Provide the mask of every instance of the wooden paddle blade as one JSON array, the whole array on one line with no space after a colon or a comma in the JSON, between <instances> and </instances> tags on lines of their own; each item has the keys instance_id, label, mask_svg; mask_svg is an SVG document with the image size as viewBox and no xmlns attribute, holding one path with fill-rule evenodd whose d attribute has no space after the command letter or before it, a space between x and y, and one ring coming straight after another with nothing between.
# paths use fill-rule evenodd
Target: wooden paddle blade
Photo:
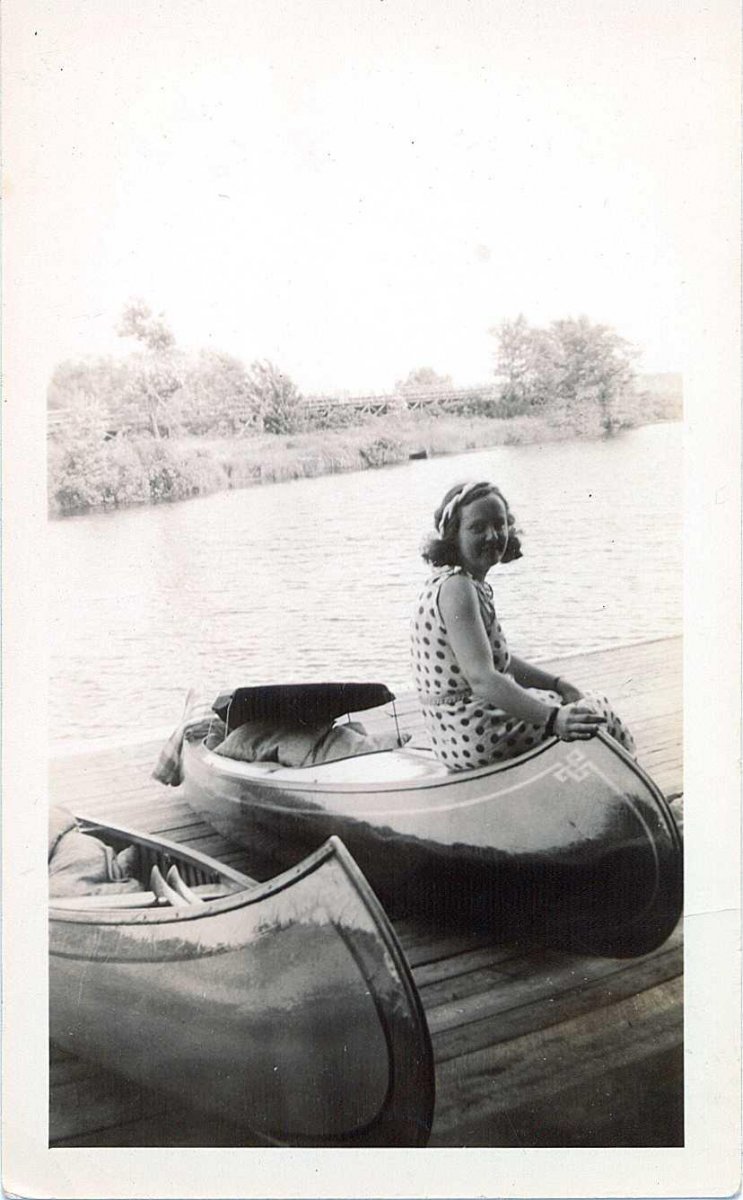
<instances>
[{"instance_id":1,"label":"wooden paddle blade","mask_svg":"<svg viewBox=\"0 0 743 1200\"><path fill-rule=\"evenodd\" d=\"M197 895L186 885L181 876L177 866L174 863L169 869L166 878L167 883L187 904L203 904L203 898Z\"/></svg>"},{"instance_id":2,"label":"wooden paddle blade","mask_svg":"<svg viewBox=\"0 0 743 1200\"><path fill-rule=\"evenodd\" d=\"M150 888L159 899L175 907L181 907L188 906L189 901L185 899L173 888L167 883L156 863L151 869L150 880Z\"/></svg>"}]
</instances>

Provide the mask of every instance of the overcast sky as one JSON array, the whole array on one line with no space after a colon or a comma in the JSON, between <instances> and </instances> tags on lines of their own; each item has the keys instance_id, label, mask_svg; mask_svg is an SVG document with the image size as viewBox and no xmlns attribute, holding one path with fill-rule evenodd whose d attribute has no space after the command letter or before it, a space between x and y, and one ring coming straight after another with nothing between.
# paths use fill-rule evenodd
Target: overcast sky
<instances>
[{"instance_id":1,"label":"overcast sky","mask_svg":"<svg viewBox=\"0 0 743 1200\"><path fill-rule=\"evenodd\" d=\"M699 195L714 127L715 90L730 52L713 12L680 0L424 0L53 0L28 0L6 37L17 77L12 161L34 202L25 214L39 357L49 370L62 358L125 349L114 329L126 299L138 296L165 313L181 346L225 349L244 358L270 357L305 391L387 389L414 367L427 365L463 384L485 380L492 369L492 326L521 312L536 324L579 313L613 326L642 350L645 370L681 370L685 338L684 299L695 227L714 218L714 202Z\"/></svg>"}]
</instances>

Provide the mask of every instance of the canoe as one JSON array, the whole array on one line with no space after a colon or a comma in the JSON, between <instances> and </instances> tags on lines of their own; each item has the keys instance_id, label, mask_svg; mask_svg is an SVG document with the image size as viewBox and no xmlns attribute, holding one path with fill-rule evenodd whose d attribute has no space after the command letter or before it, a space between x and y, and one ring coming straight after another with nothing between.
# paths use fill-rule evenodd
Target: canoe
<instances>
[{"instance_id":1,"label":"canoe","mask_svg":"<svg viewBox=\"0 0 743 1200\"><path fill-rule=\"evenodd\" d=\"M383 909L345 847L333 837L293 868L262 884L198 852L117 826L82 820L81 828L120 850L125 845L139 846L139 877L149 889L124 895L55 897L50 902L50 1038L62 1049L83 1057L242 1129L247 1145L330 1147L423 1146L430 1132L434 1099L432 1052L425 1017L406 961Z\"/></svg>"},{"instance_id":2,"label":"canoe","mask_svg":"<svg viewBox=\"0 0 743 1200\"><path fill-rule=\"evenodd\" d=\"M666 799L645 771L612 739L602 732L588 742L565 743L553 738L512 761L466 771L448 772L428 750L405 747L303 768L236 761L214 754L199 740L184 743L182 794L190 806L222 833L252 849L256 859L278 867L289 856L308 852L327 836L340 835L391 916L423 914L502 939L527 938L588 953L620 957L645 954L665 941L682 913L682 841Z\"/></svg>"}]
</instances>

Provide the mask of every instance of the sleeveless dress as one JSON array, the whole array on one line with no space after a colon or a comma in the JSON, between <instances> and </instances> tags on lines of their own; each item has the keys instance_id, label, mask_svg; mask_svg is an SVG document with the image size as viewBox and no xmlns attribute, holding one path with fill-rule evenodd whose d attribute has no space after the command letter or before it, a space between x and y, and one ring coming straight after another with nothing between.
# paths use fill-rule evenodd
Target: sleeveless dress
<instances>
[{"instance_id":1,"label":"sleeveless dress","mask_svg":"<svg viewBox=\"0 0 743 1200\"><path fill-rule=\"evenodd\" d=\"M434 753L452 771L485 766L521 755L546 738L544 723L532 724L512 716L473 694L450 645L447 630L439 609L439 590L444 581L455 574L468 574L460 567L445 567L435 571L426 584L418 600L411 623L411 655L414 681ZM491 586L468 575L476 589L482 618L492 651L495 670L509 674L510 654L505 636L496 615ZM584 693L606 718L606 731L634 755L634 740L605 697L594 693ZM531 688L529 693L553 707L562 704L562 697L554 691Z\"/></svg>"}]
</instances>

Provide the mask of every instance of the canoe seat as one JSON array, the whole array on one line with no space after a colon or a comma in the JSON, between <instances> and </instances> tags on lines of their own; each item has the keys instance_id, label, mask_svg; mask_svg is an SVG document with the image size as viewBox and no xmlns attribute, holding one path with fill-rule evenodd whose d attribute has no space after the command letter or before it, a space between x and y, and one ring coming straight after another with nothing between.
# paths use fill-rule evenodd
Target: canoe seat
<instances>
[{"instance_id":1,"label":"canoe seat","mask_svg":"<svg viewBox=\"0 0 743 1200\"><path fill-rule=\"evenodd\" d=\"M161 907L172 904L170 900L165 894L159 895L152 890L131 893L111 894L92 894L50 898L50 908L69 910L124 910ZM218 884L200 884L189 890L194 896L193 903L208 903L234 894L241 889L233 888Z\"/></svg>"},{"instance_id":2,"label":"canoe seat","mask_svg":"<svg viewBox=\"0 0 743 1200\"><path fill-rule=\"evenodd\" d=\"M177 868L173 865L167 873L167 883L158 868L159 881L157 889L123 893L99 893L49 898L51 909L76 910L125 910L169 906L175 903L170 896L171 891L178 895L178 905L207 903L233 894L241 889L220 883L196 884L192 889L184 883Z\"/></svg>"},{"instance_id":3,"label":"canoe seat","mask_svg":"<svg viewBox=\"0 0 743 1200\"><path fill-rule=\"evenodd\" d=\"M160 903L156 894L152 891L107 894L102 893L60 897L51 897L50 902L50 909L79 910L101 909L99 910L149 908L156 907Z\"/></svg>"}]
</instances>

